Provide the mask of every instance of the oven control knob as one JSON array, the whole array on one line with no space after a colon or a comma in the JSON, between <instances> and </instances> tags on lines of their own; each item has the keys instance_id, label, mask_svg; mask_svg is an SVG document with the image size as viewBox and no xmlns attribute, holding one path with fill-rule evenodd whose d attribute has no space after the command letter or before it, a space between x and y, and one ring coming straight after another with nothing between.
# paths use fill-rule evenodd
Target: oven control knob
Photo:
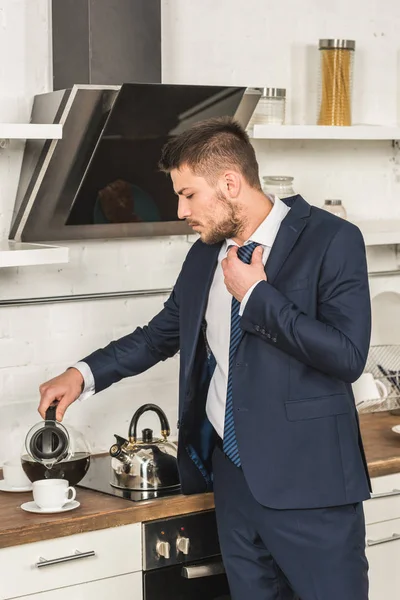
<instances>
[{"instance_id":1,"label":"oven control knob","mask_svg":"<svg viewBox=\"0 0 400 600\"><path fill-rule=\"evenodd\" d=\"M158 541L156 547L156 551L159 557L163 557L167 559L171 558L170 557L170 543L166 541L160 541L162 540Z\"/></svg>"},{"instance_id":2,"label":"oven control knob","mask_svg":"<svg viewBox=\"0 0 400 600\"><path fill-rule=\"evenodd\" d=\"M188 555L189 553L190 541L188 537L178 537L176 541L176 545L177 549L178 552L182 552L184 555Z\"/></svg>"}]
</instances>

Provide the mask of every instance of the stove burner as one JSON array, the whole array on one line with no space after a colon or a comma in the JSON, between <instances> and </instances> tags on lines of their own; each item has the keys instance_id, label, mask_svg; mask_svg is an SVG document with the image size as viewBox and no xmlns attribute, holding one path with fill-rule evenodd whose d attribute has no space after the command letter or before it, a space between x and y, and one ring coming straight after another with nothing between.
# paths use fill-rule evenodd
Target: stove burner
<instances>
[{"instance_id":1,"label":"stove burner","mask_svg":"<svg viewBox=\"0 0 400 600\"><path fill-rule=\"evenodd\" d=\"M85 476L77 486L80 487L100 492L110 495L122 498L136 502L141 501L155 499L178 494L181 492L179 485L173 488L164 489L153 491L147 491L131 490L115 488L109 483L111 474L111 457L108 455L93 456L91 457L89 469Z\"/></svg>"}]
</instances>

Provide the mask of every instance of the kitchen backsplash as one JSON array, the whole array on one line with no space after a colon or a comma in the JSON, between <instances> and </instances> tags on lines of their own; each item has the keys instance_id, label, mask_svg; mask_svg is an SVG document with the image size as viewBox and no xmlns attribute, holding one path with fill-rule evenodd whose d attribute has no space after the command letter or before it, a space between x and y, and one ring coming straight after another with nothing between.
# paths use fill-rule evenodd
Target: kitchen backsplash
<instances>
[{"instance_id":1,"label":"kitchen backsplash","mask_svg":"<svg viewBox=\"0 0 400 600\"><path fill-rule=\"evenodd\" d=\"M287 88L287 122L312 123L316 108L317 62L316 40L323 37L340 37L358 40L355 66L353 122L392 124L397 122L399 105L398 36L400 5L393 0L386 0L387 10L378 9L375 0L356 0L333 13L332 2L307 0L301 6L293 0L267 7L258 0L249 0L244 14L241 0L205 0L199 3L182 0L163 0L163 81L173 83L274 86ZM146 297L21 307L2 307L0 323L0 464L13 452L18 452L29 427L37 421L38 385L94 349L144 323L161 309L165 295ZM324 198L342 198L350 219L400 216L400 175L398 161L389 142L258 141L255 145L260 163L260 175L293 175L295 189L313 204L322 205ZM82 243L72 244L70 264L16 269L0 269L0 299L6 299L122 290L165 289L171 286L189 247L187 238L174 238ZM0 121L28 121L32 95L51 90L49 15L49 0L0 0L0 55L9 57L0 70ZM144 402L156 402L166 411L175 436L176 426L178 359L172 359L137 377L116 386L71 408L66 421L85 432L94 450L106 450L112 442L114 433L125 435L130 418L136 408ZM0 149L0 234L3 239L8 234L22 156L23 143L13 141L7 149ZM143 426L159 427L156 418L150 414L143 417ZM391 278L389 284L391 291L400 291L399 278ZM388 288L384 279L372 283L380 292ZM367 23L358 17L367 11L372 16Z\"/></svg>"}]
</instances>

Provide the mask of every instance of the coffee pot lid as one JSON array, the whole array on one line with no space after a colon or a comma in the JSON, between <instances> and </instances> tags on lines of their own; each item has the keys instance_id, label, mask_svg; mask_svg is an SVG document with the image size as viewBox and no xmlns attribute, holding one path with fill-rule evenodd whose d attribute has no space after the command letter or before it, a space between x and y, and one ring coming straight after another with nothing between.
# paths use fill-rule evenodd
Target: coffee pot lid
<instances>
[{"instance_id":1,"label":"coffee pot lid","mask_svg":"<svg viewBox=\"0 0 400 600\"><path fill-rule=\"evenodd\" d=\"M70 442L68 431L62 424L56 421L56 406L51 405L47 410L44 422L36 424L28 433L26 437L25 444L26 450L33 460L50 466L61 461L68 455Z\"/></svg>"}]
</instances>

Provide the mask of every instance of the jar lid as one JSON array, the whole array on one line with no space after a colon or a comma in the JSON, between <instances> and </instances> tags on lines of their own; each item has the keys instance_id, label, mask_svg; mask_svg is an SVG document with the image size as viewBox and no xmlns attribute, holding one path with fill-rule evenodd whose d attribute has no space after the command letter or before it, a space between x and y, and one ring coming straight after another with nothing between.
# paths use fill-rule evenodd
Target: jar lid
<instances>
[{"instance_id":1,"label":"jar lid","mask_svg":"<svg viewBox=\"0 0 400 600\"><path fill-rule=\"evenodd\" d=\"M262 97L268 97L285 98L286 96L286 89L282 88L264 87L260 88L259 88L262 94Z\"/></svg>"},{"instance_id":2,"label":"jar lid","mask_svg":"<svg viewBox=\"0 0 400 600\"><path fill-rule=\"evenodd\" d=\"M355 40L335 39L319 39L319 49L342 49L355 51Z\"/></svg>"},{"instance_id":3,"label":"jar lid","mask_svg":"<svg viewBox=\"0 0 400 600\"><path fill-rule=\"evenodd\" d=\"M341 205L342 203L343 202L339 199L328 199L324 201L325 205Z\"/></svg>"},{"instance_id":4,"label":"jar lid","mask_svg":"<svg viewBox=\"0 0 400 600\"><path fill-rule=\"evenodd\" d=\"M274 182L279 183L288 182L286 183L293 182L294 177L288 176L263 176L263 180L264 182L268 180Z\"/></svg>"}]
</instances>

